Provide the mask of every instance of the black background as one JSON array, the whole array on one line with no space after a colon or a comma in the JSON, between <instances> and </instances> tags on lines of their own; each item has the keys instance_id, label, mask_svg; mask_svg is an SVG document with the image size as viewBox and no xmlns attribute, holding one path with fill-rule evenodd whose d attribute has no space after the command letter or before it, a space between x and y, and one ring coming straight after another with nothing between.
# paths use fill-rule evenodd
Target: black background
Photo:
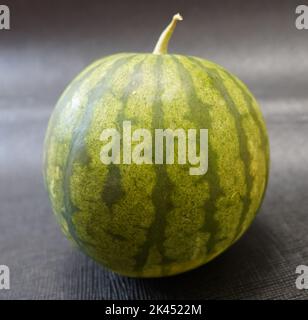
<instances>
[{"instance_id":1,"label":"black background","mask_svg":"<svg viewBox=\"0 0 308 320\"><path fill-rule=\"evenodd\" d=\"M0 299L168 299L307 299L308 293L295 288L296 265L308 264L308 138L308 30L296 30L295 23L297 1L162 1L30 1L1 1L11 8L11 31L0 30L0 264L9 265L11 272L11 290L0 292ZM271 167L270 180L265 200L259 215L245 236L229 250L206 266L182 275L163 279L131 279L118 276L106 270L70 246L57 225L44 189L41 172L42 164L42 145L49 116L62 90L75 75L93 60L105 55L120 52L151 52L160 33L175 12L179 11L185 19L179 24L170 45L170 52L194 55L217 62L236 74L248 85L259 101L268 126L271 146Z\"/></svg>"}]
</instances>

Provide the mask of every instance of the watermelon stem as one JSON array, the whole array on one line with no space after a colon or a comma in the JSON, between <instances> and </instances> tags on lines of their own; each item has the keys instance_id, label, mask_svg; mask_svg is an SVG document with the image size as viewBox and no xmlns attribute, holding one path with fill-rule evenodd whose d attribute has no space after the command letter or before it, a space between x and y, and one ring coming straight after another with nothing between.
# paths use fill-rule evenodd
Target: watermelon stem
<instances>
[{"instance_id":1,"label":"watermelon stem","mask_svg":"<svg viewBox=\"0 0 308 320\"><path fill-rule=\"evenodd\" d=\"M178 13L177 14L173 16L173 18L171 22L162 33L154 49L153 54L167 54L169 41L172 35L177 23L177 21L181 21L183 20L182 16Z\"/></svg>"}]
</instances>

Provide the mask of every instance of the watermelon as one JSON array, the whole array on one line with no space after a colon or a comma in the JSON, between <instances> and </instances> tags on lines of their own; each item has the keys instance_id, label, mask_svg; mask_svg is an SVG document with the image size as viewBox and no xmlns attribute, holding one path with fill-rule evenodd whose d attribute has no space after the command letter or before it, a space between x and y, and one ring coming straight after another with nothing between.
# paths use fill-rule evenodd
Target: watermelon
<instances>
[{"instance_id":1,"label":"watermelon","mask_svg":"<svg viewBox=\"0 0 308 320\"><path fill-rule=\"evenodd\" d=\"M243 82L222 67L212 62L195 57L167 53L168 42L180 16L176 15L161 36L153 53L122 53L105 57L91 64L74 79L61 96L50 119L45 139L44 156L44 175L45 183L55 215L65 235L79 248L102 265L120 274L135 277L157 277L173 275L190 270L208 262L220 254L241 237L251 224L261 204L267 184L269 168L269 144L265 123L256 100ZM208 130L208 168L205 174L189 175L189 163L124 163L120 161L103 164L100 155L104 144L101 138L102 131L108 128L115 128L121 135L124 121L130 121L132 130L143 128L153 133L159 128ZM174 151L177 158L177 146L175 142ZM122 148L117 156L121 158Z\"/></svg>"}]
</instances>

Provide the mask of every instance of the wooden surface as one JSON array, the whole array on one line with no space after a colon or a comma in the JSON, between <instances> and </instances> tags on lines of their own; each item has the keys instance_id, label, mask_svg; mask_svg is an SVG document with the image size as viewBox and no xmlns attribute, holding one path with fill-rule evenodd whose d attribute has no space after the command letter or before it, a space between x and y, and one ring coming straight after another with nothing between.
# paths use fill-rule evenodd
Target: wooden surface
<instances>
[{"instance_id":1,"label":"wooden surface","mask_svg":"<svg viewBox=\"0 0 308 320\"><path fill-rule=\"evenodd\" d=\"M133 16L138 1L132 1L129 9L122 1L117 8L118 16L111 2L106 1L103 5L94 1L92 7L79 0L71 11L71 1L66 1L58 12L56 26L50 16L57 1L44 1L44 7L37 1L27 1L28 7L17 0L13 11L12 30L4 34L0 30L0 264L7 264L11 271L11 290L0 292L0 299L184 299L308 299L308 292L295 289L296 265L308 264L308 68L305 57L308 51L307 34L294 30L293 16L294 2L290 1L283 5L261 1L257 7L242 6L242 1L233 1L233 5L225 4L225 16L219 15L219 4L207 3L216 19L214 23L201 1L192 1L189 6L180 4L186 24L175 35L171 50L209 58L218 62L237 74L247 83L258 98L267 122L271 147L271 165L270 180L265 200L259 215L245 236L229 250L207 265L188 273L170 278L141 280L120 277L102 268L71 246L61 233L52 214L48 199L44 190L41 172L42 160L42 145L48 119L54 104L63 88L75 74L95 58L118 51L150 50L167 17L174 9L170 3L162 17L158 18L161 11L158 3L139 7L143 13L149 10L153 13L145 20L145 15ZM194 45L191 36L192 31L208 34ZM128 9L131 13L131 20L123 19ZM118 23L116 29L111 29L113 20ZM142 22L148 24L148 28L140 28ZM249 16L252 9L255 15Z\"/></svg>"}]
</instances>

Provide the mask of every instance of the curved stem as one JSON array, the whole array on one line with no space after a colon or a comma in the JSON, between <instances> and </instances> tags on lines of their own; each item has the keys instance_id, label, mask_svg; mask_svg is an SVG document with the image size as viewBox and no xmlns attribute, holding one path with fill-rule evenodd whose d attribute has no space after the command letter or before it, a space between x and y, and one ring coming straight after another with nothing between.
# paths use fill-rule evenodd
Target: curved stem
<instances>
[{"instance_id":1,"label":"curved stem","mask_svg":"<svg viewBox=\"0 0 308 320\"><path fill-rule=\"evenodd\" d=\"M171 22L166 28L161 35L154 49L153 54L167 54L169 41L172 35L177 23L177 21L181 21L183 20L182 16L178 13L179 14L174 15L172 20Z\"/></svg>"}]
</instances>

